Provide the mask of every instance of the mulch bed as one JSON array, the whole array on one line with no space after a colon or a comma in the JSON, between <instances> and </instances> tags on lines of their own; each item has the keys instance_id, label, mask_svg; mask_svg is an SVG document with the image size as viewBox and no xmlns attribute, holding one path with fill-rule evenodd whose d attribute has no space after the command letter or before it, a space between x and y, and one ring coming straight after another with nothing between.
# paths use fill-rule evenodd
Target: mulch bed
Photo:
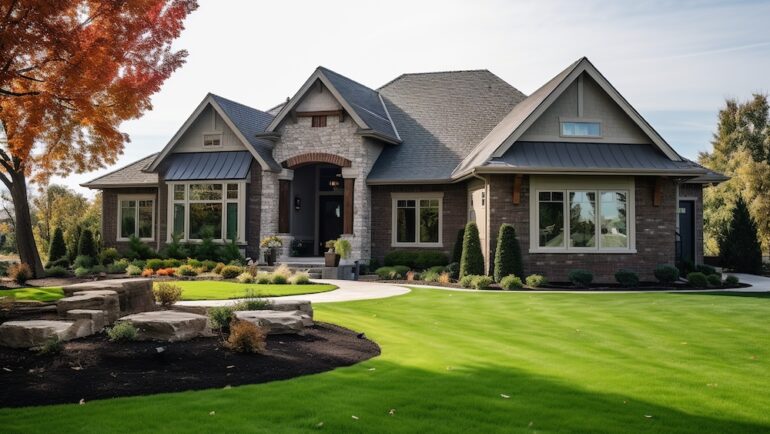
<instances>
[{"instance_id":1,"label":"mulch bed","mask_svg":"<svg viewBox=\"0 0 770 434\"><path fill-rule=\"evenodd\" d=\"M67 342L63 352L57 355L40 355L28 350L0 348L0 382L2 389L0 396L0 407L16 407L68 403L118 397L225 387L268 382L328 371L338 367L347 366L372 358L380 354L378 345L345 328L325 323L318 323L307 329L304 336L292 335L272 335L268 337L266 354L236 354L221 347L219 338L197 338L187 342L169 343L145 342L112 343L102 334ZM165 347L165 351L158 355L157 347Z\"/></svg>"}]
</instances>

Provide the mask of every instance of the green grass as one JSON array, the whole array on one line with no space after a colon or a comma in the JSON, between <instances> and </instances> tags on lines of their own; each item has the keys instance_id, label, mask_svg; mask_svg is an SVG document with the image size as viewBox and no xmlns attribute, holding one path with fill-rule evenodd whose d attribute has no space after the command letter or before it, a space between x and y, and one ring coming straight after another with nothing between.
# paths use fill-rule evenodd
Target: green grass
<instances>
[{"instance_id":1,"label":"green grass","mask_svg":"<svg viewBox=\"0 0 770 434\"><path fill-rule=\"evenodd\" d=\"M235 282L223 281L175 281L174 283L182 288L182 300L214 300L240 298L244 297L249 290L255 295L261 297L271 297L317 293L330 291L337 288L333 285L323 284L295 285L285 284L284 285L262 284L244 284Z\"/></svg>"},{"instance_id":2,"label":"green grass","mask_svg":"<svg viewBox=\"0 0 770 434\"><path fill-rule=\"evenodd\" d=\"M35 301L46 302L55 301L65 296L64 295L61 287L26 287L24 288L20 288L4 290L0 290L0 297L13 296L18 301Z\"/></svg>"},{"instance_id":3,"label":"green grass","mask_svg":"<svg viewBox=\"0 0 770 434\"><path fill-rule=\"evenodd\" d=\"M676 294L608 294L468 293L421 289L397 298L315 306L318 320L338 323L365 333L381 345L382 356L353 366L321 374L259 385L89 402L83 404L0 410L0 424L5 432L276 432L382 433L405 432L458 432L739 433L770 432L770 342L767 319L770 315L770 298L764 295Z\"/></svg>"}]
</instances>

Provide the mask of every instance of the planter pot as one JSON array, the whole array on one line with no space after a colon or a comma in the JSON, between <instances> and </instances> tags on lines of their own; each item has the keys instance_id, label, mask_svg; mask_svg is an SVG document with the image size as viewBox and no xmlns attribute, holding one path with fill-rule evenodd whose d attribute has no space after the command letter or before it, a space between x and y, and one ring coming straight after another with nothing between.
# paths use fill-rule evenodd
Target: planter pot
<instances>
[{"instance_id":1,"label":"planter pot","mask_svg":"<svg viewBox=\"0 0 770 434\"><path fill-rule=\"evenodd\" d=\"M325 252L324 256L325 260L325 266L328 267L338 267L339 265L340 259L340 255L339 255L334 252Z\"/></svg>"},{"instance_id":2,"label":"planter pot","mask_svg":"<svg viewBox=\"0 0 770 434\"><path fill-rule=\"evenodd\" d=\"M275 252L271 250L269 250L264 253L264 259L268 266L273 266L275 262Z\"/></svg>"}]
</instances>

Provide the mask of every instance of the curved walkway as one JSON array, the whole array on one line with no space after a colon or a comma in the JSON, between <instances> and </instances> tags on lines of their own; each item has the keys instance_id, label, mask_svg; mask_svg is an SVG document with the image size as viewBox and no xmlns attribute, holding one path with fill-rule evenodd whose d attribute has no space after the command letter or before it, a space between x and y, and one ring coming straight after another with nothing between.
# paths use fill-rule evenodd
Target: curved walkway
<instances>
[{"instance_id":1,"label":"curved walkway","mask_svg":"<svg viewBox=\"0 0 770 434\"><path fill-rule=\"evenodd\" d=\"M268 297L265 299L296 300L306 300L312 303L325 303L388 298L409 293L410 289L406 287L392 284L364 281L332 280L313 279L314 282L334 285L339 288L331 291L311 294L276 297ZM176 303L177 305L188 306L203 306L207 307L231 305L244 299L227 299L225 300L210 300L180 301Z\"/></svg>"}]
</instances>

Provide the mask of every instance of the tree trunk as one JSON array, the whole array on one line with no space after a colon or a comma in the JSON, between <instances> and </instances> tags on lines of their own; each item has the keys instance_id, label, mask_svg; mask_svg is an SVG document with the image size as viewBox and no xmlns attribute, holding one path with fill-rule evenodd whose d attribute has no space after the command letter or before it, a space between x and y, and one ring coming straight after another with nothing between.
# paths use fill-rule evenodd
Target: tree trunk
<instances>
[{"instance_id":1,"label":"tree trunk","mask_svg":"<svg viewBox=\"0 0 770 434\"><path fill-rule=\"evenodd\" d=\"M9 189L13 200L15 211L15 223L17 248L21 262L29 265L35 277L44 277L44 271L33 234L32 221L31 217L27 192L26 176L22 173L12 172L10 175L12 183Z\"/></svg>"}]
</instances>

